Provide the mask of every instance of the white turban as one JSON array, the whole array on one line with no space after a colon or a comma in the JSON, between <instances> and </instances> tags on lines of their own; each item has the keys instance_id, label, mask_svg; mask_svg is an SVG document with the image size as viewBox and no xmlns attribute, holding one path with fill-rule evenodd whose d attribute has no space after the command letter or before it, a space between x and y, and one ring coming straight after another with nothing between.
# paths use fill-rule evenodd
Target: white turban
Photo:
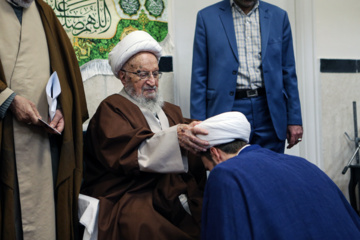
<instances>
[{"instance_id":1,"label":"white turban","mask_svg":"<svg viewBox=\"0 0 360 240\"><path fill-rule=\"evenodd\" d=\"M158 42L154 39L151 35L144 31L134 31L129 34L120 41L113 49L109 54L109 63L111 67L112 71L116 77L118 77L118 73L122 68L123 66L131 57L140 52L150 52L154 54L157 58L159 60L161 56L162 49Z\"/></svg>"},{"instance_id":2,"label":"white turban","mask_svg":"<svg viewBox=\"0 0 360 240\"><path fill-rule=\"evenodd\" d=\"M249 142L249 140L251 129L250 124L244 114L240 112L233 111L231 112L226 112L212 117L205 120L196 126L196 127L208 130L208 135L197 134L197 137L201 139L205 140L209 142L209 147L231 142L236 139L240 139Z\"/></svg>"}]
</instances>

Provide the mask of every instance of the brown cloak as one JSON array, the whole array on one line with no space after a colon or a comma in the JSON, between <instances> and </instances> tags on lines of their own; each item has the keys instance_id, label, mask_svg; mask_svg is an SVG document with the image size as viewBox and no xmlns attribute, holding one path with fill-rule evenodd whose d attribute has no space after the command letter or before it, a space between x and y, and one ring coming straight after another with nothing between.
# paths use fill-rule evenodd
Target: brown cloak
<instances>
[{"instance_id":1,"label":"brown cloak","mask_svg":"<svg viewBox=\"0 0 360 240\"><path fill-rule=\"evenodd\" d=\"M51 72L56 71L59 76L62 92L59 98L61 103L63 113L65 122L65 128L60 140L61 144L59 165L58 169L55 192L57 232L57 239L75 239L75 229L78 225L77 208L78 196L80 188L82 175L82 124L88 117L85 97L82 80L77 60L76 59L73 48L62 26L50 6L41 0L36 0L46 36L48 45L51 68ZM14 210L14 192L15 164L13 128L12 123L12 115L9 110L4 119L0 120L0 212L0 238L10 240L15 239ZM7 88L5 77L0 58L0 92Z\"/></svg>"},{"instance_id":2,"label":"brown cloak","mask_svg":"<svg viewBox=\"0 0 360 240\"><path fill-rule=\"evenodd\" d=\"M200 225L203 188L206 180L206 173L200 158L189 158L189 172L181 174L164 174L143 172L139 170L138 159L138 147L144 140L153 136L149 126L142 112L137 106L121 95L116 94L109 97L102 102L89 124L84 143L85 147L84 155L85 159L83 193L100 199L99 220L99 239L122 239L137 240L141 239L172 240L200 239ZM180 108L169 103L165 103L163 109L171 126L184 122ZM192 216L185 211L178 198L181 193L187 195Z\"/></svg>"}]
</instances>

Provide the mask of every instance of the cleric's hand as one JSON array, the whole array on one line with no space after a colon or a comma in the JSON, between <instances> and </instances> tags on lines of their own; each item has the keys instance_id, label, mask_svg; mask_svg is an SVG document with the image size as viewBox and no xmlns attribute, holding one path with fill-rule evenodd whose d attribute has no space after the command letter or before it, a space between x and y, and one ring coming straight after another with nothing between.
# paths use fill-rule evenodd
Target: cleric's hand
<instances>
[{"instance_id":1,"label":"cleric's hand","mask_svg":"<svg viewBox=\"0 0 360 240\"><path fill-rule=\"evenodd\" d=\"M178 124L177 130L178 138L179 143L181 147L195 154L199 152L203 152L207 150L207 146L209 145L208 141L202 140L195 135L199 134L206 135L209 133L205 130L200 128L195 128L196 125L200 123L201 122L194 121L188 125L186 124Z\"/></svg>"},{"instance_id":2,"label":"cleric's hand","mask_svg":"<svg viewBox=\"0 0 360 240\"><path fill-rule=\"evenodd\" d=\"M59 132L61 133L64 129L64 123L65 125L63 115L61 109L57 109L54 116L53 120L49 123L50 126L54 128ZM53 133L55 132L51 132L51 130L50 129L50 133Z\"/></svg>"},{"instance_id":3,"label":"cleric's hand","mask_svg":"<svg viewBox=\"0 0 360 240\"><path fill-rule=\"evenodd\" d=\"M16 95L12 102L10 106L10 109L17 120L24 123L37 125L40 123L39 122L38 118L42 118L41 117L34 103L27 99L21 96L17 95Z\"/></svg>"}]
</instances>

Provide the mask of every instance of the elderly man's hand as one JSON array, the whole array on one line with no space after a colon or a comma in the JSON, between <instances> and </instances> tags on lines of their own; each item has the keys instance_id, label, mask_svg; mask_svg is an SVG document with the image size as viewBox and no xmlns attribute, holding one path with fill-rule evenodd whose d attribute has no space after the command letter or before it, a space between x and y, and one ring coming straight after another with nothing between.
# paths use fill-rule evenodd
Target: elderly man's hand
<instances>
[{"instance_id":1,"label":"elderly man's hand","mask_svg":"<svg viewBox=\"0 0 360 240\"><path fill-rule=\"evenodd\" d=\"M21 96L17 95L16 95L12 102L10 106L10 109L18 121L29 124L36 124L36 126L39 122L38 118L42 118L41 117L34 103L27 99Z\"/></svg>"},{"instance_id":2,"label":"elderly man's hand","mask_svg":"<svg viewBox=\"0 0 360 240\"><path fill-rule=\"evenodd\" d=\"M200 128L194 128L194 127L201 122L195 121L188 125L186 124L179 124L177 128L178 138L179 143L181 147L195 154L199 152L206 151L209 144L207 141L199 139L199 138L195 136L198 134L206 135L209 133L205 130Z\"/></svg>"}]
</instances>

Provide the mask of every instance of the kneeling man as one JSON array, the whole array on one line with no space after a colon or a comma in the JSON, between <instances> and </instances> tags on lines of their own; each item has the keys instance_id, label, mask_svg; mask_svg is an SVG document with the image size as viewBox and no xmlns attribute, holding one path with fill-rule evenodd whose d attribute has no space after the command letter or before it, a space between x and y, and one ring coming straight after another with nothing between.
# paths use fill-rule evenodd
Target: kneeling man
<instances>
[{"instance_id":1,"label":"kneeling man","mask_svg":"<svg viewBox=\"0 0 360 240\"><path fill-rule=\"evenodd\" d=\"M302 158L274 152L256 145L249 145L250 125L245 116L239 112L227 112L208 119L196 126L208 130L208 135L197 135L201 138L208 141L210 147L202 158L205 166L211 171L206 186L203 202L202 227L202 239L217 240L243 239L247 240L252 239L265 240L270 239L283 240L334 239L360 239L360 219L333 181L317 167L308 161Z\"/></svg>"}]
</instances>

